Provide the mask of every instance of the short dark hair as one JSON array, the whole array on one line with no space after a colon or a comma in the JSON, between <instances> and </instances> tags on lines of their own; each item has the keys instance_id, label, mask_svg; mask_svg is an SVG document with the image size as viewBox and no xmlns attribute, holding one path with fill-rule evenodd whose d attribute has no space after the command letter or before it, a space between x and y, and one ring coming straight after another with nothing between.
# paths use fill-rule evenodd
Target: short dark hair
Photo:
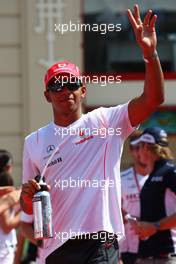
<instances>
[{"instance_id":1,"label":"short dark hair","mask_svg":"<svg viewBox=\"0 0 176 264\"><path fill-rule=\"evenodd\" d=\"M6 171L2 171L1 173L0 171L0 186L13 186L14 184L14 182L11 175L7 172Z\"/></svg>"},{"instance_id":2,"label":"short dark hair","mask_svg":"<svg viewBox=\"0 0 176 264\"><path fill-rule=\"evenodd\" d=\"M6 166L13 162L13 158L11 153L8 151L4 149L0 149L0 172L2 172L6 170Z\"/></svg>"}]
</instances>

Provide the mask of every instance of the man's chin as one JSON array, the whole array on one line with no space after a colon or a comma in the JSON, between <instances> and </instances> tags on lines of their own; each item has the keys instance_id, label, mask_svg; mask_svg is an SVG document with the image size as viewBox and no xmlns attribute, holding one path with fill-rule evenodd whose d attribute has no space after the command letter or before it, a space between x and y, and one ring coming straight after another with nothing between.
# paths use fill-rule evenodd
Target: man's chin
<instances>
[{"instance_id":1,"label":"man's chin","mask_svg":"<svg viewBox=\"0 0 176 264\"><path fill-rule=\"evenodd\" d=\"M62 112L66 113L69 112L67 113L75 112L77 108L77 105L73 102L67 102L63 104L62 105Z\"/></svg>"}]
</instances>

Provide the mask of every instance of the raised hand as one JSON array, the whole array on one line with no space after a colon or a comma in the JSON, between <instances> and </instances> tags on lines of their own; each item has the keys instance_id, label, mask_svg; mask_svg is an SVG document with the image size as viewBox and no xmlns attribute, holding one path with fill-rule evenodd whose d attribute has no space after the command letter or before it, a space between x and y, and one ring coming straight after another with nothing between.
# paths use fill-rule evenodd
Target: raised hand
<instances>
[{"instance_id":1,"label":"raised hand","mask_svg":"<svg viewBox=\"0 0 176 264\"><path fill-rule=\"evenodd\" d=\"M156 14L152 16L152 10L149 10L145 16L143 22L141 21L139 8L138 5L135 5L134 8L134 16L129 8L127 11L128 13L128 17L133 28L136 38L136 40L140 48L142 49L144 57L149 57L153 55L156 49L157 41L156 33L155 29L155 25L157 18Z\"/></svg>"}]
</instances>

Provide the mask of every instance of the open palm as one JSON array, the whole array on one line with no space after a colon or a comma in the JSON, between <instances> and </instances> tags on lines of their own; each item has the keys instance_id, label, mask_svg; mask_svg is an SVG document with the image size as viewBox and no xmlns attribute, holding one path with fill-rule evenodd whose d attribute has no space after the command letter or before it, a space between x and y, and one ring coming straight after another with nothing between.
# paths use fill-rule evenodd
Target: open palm
<instances>
[{"instance_id":1,"label":"open palm","mask_svg":"<svg viewBox=\"0 0 176 264\"><path fill-rule=\"evenodd\" d=\"M139 8L138 5L135 5L134 8L134 16L131 11L131 10L128 9L128 15L129 19L134 31L136 38L136 40L141 49L142 49L145 56L150 56L155 51L157 43L156 31L155 30L155 25L157 17L155 14L152 18L152 10L149 10L145 16L143 22L141 21Z\"/></svg>"}]
</instances>

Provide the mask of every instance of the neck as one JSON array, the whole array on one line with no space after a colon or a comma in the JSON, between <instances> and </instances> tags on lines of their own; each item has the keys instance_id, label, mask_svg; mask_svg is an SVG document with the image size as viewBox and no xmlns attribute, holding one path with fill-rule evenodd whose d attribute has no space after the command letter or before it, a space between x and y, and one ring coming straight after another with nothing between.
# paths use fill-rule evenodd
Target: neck
<instances>
[{"instance_id":1,"label":"neck","mask_svg":"<svg viewBox=\"0 0 176 264\"><path fill-rule=\"evenodd\" d=\"M135 163L134 166L134 168L136 172L137 173L144 176L148 174L147 166L143 166L139 164Z\"/></svg>"},{"instance_id":2,"label":"neck","mask_svg":"<svg viewBox=\"0 0 176 264\"><path fill-rule=\"evenodd\" d=\"M80 108L79 111L77 111L69 113L54 113L54 122L56 125L65 127L70 125L79 119L80 119L80 118L82 114L82 110Z\"/></svg>"}]
</instances>

